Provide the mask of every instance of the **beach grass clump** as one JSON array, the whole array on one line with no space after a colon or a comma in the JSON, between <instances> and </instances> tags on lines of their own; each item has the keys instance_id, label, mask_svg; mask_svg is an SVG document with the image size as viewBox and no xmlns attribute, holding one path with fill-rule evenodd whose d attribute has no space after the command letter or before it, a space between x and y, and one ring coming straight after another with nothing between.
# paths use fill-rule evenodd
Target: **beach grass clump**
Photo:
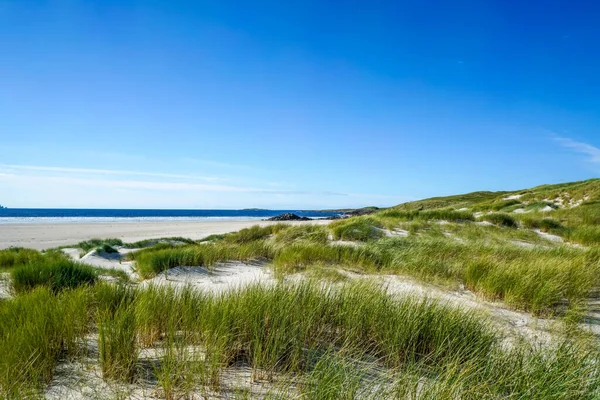
<instances>
[{"instance_id":1,"label":"beach grass clump","mask_svg":"<svg viewBox=\"0 0 600 400\"><path fill-rule=\"evenodd\" d=\"M442 220L452 222L474 221L473 213L469 211L460 211L449 208L444 208L442 209L418 210L409 210L393 209L381 212L377 215L383 218L390 218L403 221L411 221L416 220L425 221Z\"/></svg>"},{"instance_id":2,"label":"beach grass clump","mask_svg":"<svg viewBox=\"0 0 600 400\"><path fill-rule=\"evenodd\" d=\"M348 246L335 246L312 244L294 244L283 248L277 252L273 259L273 264L275 271L279 274L287 274L302 271L316 264L325 265L334 265L343 266L364 271L375 271L380 267L381 261L377 255L364 248Z\"/></svg>"},{"instance_id":3,"label":"beach grass clump","mask_svg":"<svg viewBox=\"0 0 600 400\"><path fill-rule=\"evenodd\" d=\"M181 237L166 237L158 239L147 239L134 242L124 243L123 242L122 247L129 248L145 248L155 246L161 244L177 245L186 244L193 244L196 242L192 239Z\"/></svg>"},{"instance_id":4,"label":"beach grass clump","mask_svg":"<svg viewBox=\"0 0 600 400\"><path fill-rule=\"evenodd\" d=\"M52 379L56 361L62 356L75 357L81 354L80 340L88 330L90 317L91 297L87 289L82 288L57 295L47 288L42 287L10 300L0 302L0 375L0 398L37 398L37 391Z\"/></svg>"},{"instance_id":5,"label":"beach grass clump","mask_svg":"<svg viewBox=\"0 0 600 400\"><path fill-rule=\"evenodd\" d=\"M306 399L316 399L331 400L344 399L367 398L367 392L362 384L368 374L368 370L359 367L355 361L337 352L331 350L319 356L307 375L307 378L302 391Z\"/></svg>"},{"instance_id":6,"label":"beach grass clump","mask_svg":"<svg viewBox=\"0 0 600 400\"><path fill-rule=\"evenodd\" d=\"M152 248L140 251L130 256L136 261L136 266L139 274L144 278L150 278L171 268L182 266L202 266L208 268L212 267L215 263L230 260L248 260L263 257L270 258L271 254L270 247L261 240L257 241L245 242L243 244L217 243L210 243L186 246L179 246L171 248L156 250Z\"/></svg>"},{"instance_id":7,"label":"beach grass clump","mask_svg":"<svg viewBox=\"0 0 600 400\"><path fill-rule=\"evenodd\" d=\"M218 242L223 240L229 235L227 234L212 234L208 236L207 236L200 240L198 241L201 242Z\"/></svg>"},{"instance_id":8,"label":"beach grass clump","mask_svg":"<svg viewBox=\"0 0 600 400\"><path fill-rule=\"evenodd\" d=\"M304 225L300 225L290 226L284 229L280 229L275 236L273 240L274 244L279 247L287 246L295 243L298 244L314 244L323 245L327 244L328 238L328 228L324 226L308 224Z\"/></svg>"},{"instance_id":9,"label":"beach grass clump","mask_svg":"<svg viewBox=\"0 0 600 400\"><path fill-rule=\"evenodd\" d=\"M491 213L489 214L484 214L479 218L483 220L500 226L514 228L518 227L518 223L514 217L505 213Z\"/></svg>"},{"instance_id":10,"label":"beach grass clump","mask_svg":"<svg viewBox=\"0 0 600 400\"><path fill-rule=\"evenodd\" d=\"M380 228L380 224L375 219L367 217L359 217L357 218L350 218L333 222L330 225L334 238L338 240L361 241L368 241L376 239L383 236L383 233Z\"/></svg>"},{"instance_id":11,"label":"beach grass clump","mask_svg":"<svg viewBox=\"0 0 600 400\"><path fill-rule=\"evenodd\" d=\"M507 209L514 208L521 206L522 204L520 200L514 199L507 199L499 198L501 199L496 199L492 201L484 202L480 203L473 207L473 211L503 211Z\"/></svg>"},{"instance_id":12,"label":"beach grass clump","mask_svg":"<svg viewBox=\"0 0 600 400\"><path fill-rule=\"evenodd\" d=\"M287 226L283 224L279 224L275 225L270 225L262 227L257 225L247 228L241 230L230 234L225 238L229 243L238 244L244 244L261 240L265 239L275 232L280 229L285 229ZM277 226L282 225L284 226Z\"/></svg>"},{"instance_id":13,"label":"beach grass clump","mask_svg":"<svg viewBox=\"0 0 600 400\"><path fill-rule=\"evenodd\" d=\"M600 226L580 226L578 227L570 228L565 231L564 236L570 241L584 245L595 246L600 245Z\"/></svg>"},{"instance_id":14,"label":"beach grass clump","mask_svg":"<svg viewBox=\"0 0 600 400\"><path fill-rule=\"evenodd\" d=\"M529 203L525 208L526 211L539 211L548 207L549 207L553 210L557 209L559 207L555 203L547 201L536 201L538 202Z\"/></svg>"},{"instance_id":15,"label":"beach grass clump","mask_svg":"<svg viewBox=\"0 0 600 400\"><path fill-rule=\"evenodd\" d=\"M12 269L11 274L13 288L16 293L23 293L40 286L45 286L55 293L59 292L66 289L72 289L80 286L89 285L93 285L97 279L98 273L96 268L61 257L45 256L40 259Z\"/></svg>"},{"instance_id":16,"label":"beach grass clump","mask_svg":"<svg viewBox=\"0 0 600 400\"><path fill-rule=\"evenodd\" d=\"M35 250L26 248L16 247L11 247L11 248L0 250L0 269L8 269L25 265L32 261L36 260L40 260L42 258L42 254Z\"/></svg>"},{"instance_id":17,"label":"beach grass clump","mask_svg":"<svg viewBox=\"0 0 600 400\"><path fill-rule=\"evenodd\" d=\"M113 380L125 382L132 382L135 376L138 353L136 338L136 322L133 306L125 302L120 304L116 309L106 308L99 310L97 322L99 336L98 340L102 375L105 380Z\"/></svg>"},{"instance_id":18,"label":"beach grass clump","mask_svg":"<svg viewBox=\"0 0 600 400\"><path fill-rule=\"evenodd\" d=\"M518 218L523 228L534 229L539 229L544 232L562 232L565 228L558 220L551 218L538 218L534 216L525 215Z\"/></svg>"},{"instance_id":19,"label":"beach grass clump","mask_svg":"<svg viewBox=\"0 0 600 400\"><path fill-rule=\"evenodd\" d=\"M85 253L86 253L94 249L100 249L106 246L113 248L116 246L122 246L123 244L122 240L117 238L112 238L102 239L94 238L89 240L80 242L75 246L79 248Z\"/></svg>"}]
</instances>

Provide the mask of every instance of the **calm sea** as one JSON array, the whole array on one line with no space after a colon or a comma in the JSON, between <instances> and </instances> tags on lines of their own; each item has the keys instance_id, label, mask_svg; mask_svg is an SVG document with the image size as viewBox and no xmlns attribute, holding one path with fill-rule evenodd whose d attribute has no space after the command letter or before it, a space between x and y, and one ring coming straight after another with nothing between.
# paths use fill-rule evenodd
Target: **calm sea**
<instances>
[{"instance_id":1,"label":"calm sea","mask_svg":"<svg viewBox=\"0 0 600 400\"><path fill-rule=\"evenodd\" d=\"M297 210L265 210L261 209L235 210L184 210L112 209L29 209L9 208L0 210L0 224L17 223L67 223L80 222L84 223L95 222L138 222L185 221L254 220L259 220L289 212L305 217L318 218L333 216L339 214L334 212L303 211Z\"/></svg>"}]
</instances>

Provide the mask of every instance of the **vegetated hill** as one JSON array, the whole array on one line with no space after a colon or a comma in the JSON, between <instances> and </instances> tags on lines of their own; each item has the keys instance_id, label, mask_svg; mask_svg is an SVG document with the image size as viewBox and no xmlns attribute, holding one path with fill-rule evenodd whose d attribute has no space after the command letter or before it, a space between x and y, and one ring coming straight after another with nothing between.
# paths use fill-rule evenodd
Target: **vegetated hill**
<instances>
[{"instance_id":1,"label":"vegetated hill","mask_svg":"<svg viewBox=\"0 0 600 400\"><path fill-rule=\"evenodd\" d=\"M392 208L403 210L428 210L440 208L451 208L455 209L468 208L478 211L513 211L520 206L527 206L537 203L544 203L553 208L572 208L584 204L594 203L600 200L600 179L592 179L583 181L549 185L543 185L524 190L492 192L488 191L481 191L458 195L431 198L409 202L398 205Z\"/></svg>"}]
</instances>

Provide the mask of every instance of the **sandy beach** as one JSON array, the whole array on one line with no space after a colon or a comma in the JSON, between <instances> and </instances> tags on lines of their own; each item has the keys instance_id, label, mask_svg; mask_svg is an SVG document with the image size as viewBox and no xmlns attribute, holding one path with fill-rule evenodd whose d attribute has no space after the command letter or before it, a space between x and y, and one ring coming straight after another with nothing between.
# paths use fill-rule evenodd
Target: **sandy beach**
<instances>
[{"instance_id":1,"label":"sandy beach","mask_svg":"<svg viewBox=\"0 0 600 400\"><path fill-rule=\"evenodd\" d=\"M179 222L139 222L131 223L127 222L107 223L42 223L0 224L0 249L11 247L25 247L41 250L55 247L72 245L93 238L119 238L126 242L134 242L139 240L178 236L193 239L200 239L209 235L232 232L258 224L262 226L277 223L273 222L250 220L252 221L223 221ZM331 222L326 220L287 222L293 224L304 224L308 223L325 224Z\"/></svg>"}]
</instances>

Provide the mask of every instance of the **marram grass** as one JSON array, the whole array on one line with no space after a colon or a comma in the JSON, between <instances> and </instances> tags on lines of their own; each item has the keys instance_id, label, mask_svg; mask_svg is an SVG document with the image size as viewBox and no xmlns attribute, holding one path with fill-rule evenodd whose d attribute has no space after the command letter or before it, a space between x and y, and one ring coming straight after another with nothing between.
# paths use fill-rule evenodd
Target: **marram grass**
<instances>
[{"instance_id":1,"label":"marram grass","mask_svg":"<svg viewBox=\"0 0 600 400\"><path fill-rule=\"evenodd\" d=\"M389 398L446 399L461 398L596 399L600 393L598 349L573 340L557 341L556 345L540 348L518 341L508 348L503 338L485 316L430 300L404 296L394 299L372 284L344 284L328 287L308 282L296 285L254 286L214 295L190 289L176 290L158 287L132 290L120 285L104 284L65 291L55 296L49 289L41 288L0 304L0 396L14 398L36 395L51 381L54 368L62 353L77 357L82 337L93 330L99 333L99 361L105 379L135 382L140 367L137 357L140 347L159 346L159 359L153 370L165 398L176 398L208 389L218 391L223 387L222 376L225 369L238 362L249 366L255 379L270 381L276 377L294 377L287 385L283 383L271 392L274 397L295 393L303 398ZM202 356L192 352L193 347L202 349Z\"/></svg>"}]
</instances>

